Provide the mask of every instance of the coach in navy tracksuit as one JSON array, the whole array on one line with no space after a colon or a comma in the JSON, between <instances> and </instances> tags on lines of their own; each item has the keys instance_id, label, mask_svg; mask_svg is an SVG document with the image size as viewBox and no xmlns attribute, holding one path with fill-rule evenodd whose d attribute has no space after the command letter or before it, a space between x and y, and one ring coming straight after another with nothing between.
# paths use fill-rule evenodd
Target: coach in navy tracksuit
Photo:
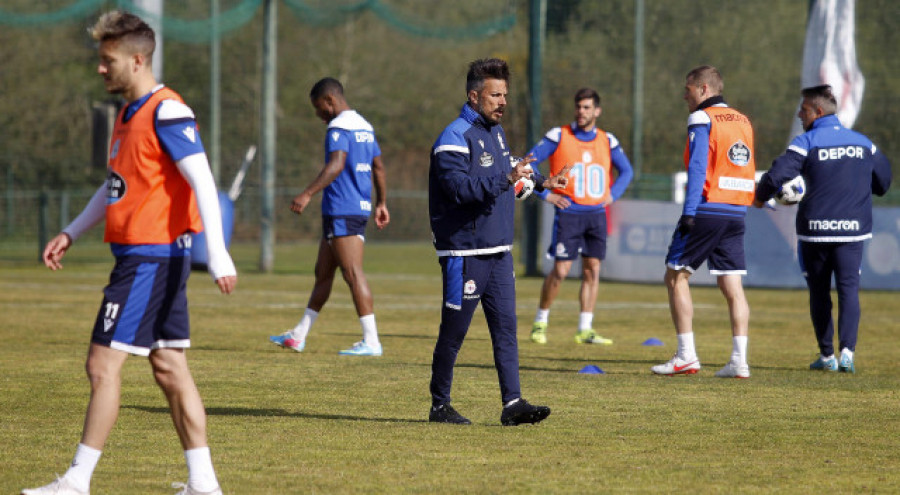
<instances>
[{"instance_id":1,"label":"coach in navy tracksuit","mask_svg":"<svg viewBox=\"0 0 900 495\"><path fill-rule=\"evenodd\" d=\"M803 100L798 115L806 132L793 140L785 153L775 160L770 170L761 178L756 191L754 206L760 207L787 181L799 175L803 176L808 190L799 205L796 220L801 268L806 278L810 296L810 312L820 351L820 357L810 365L810 369L849 372L855 372L854 358L860 315L858 292L864 240L872 237L872 193L881 196L888 190L892 176L889 160L865 136L842 126L835 114L837 106L830 86L825 85L803 89ZM832 307L830 294L832 273L836 281L838 296L838 329L841 354L839 361L834 357Z\"/></svg>"},{"instance_id":2,"label":"coach in navy tracksuit","mask_svg":"<svg viewBox=\"0 0 900 495\"><path fill-rule=\"evenodd\" d=\"M520 396L514 269L510 251L513 243L514 191L511 186L518 178L533 174L525 165L535 160L528 158L513 168L508 143L500 122L505 109L509 75L507 63L496 58L471 62L467 78L467 101L458 118L442 132L432 148L429 178L429 213L434 242L442 271L443 299L440 329L433 356L431 385L432 407L428 418L431 422L466 424L471 422L450 407L450 395L455 361L477 306L481 302L488 324L504 407L500 417L503 425L540 422L551 413L548 407L530 405ZM565 177L556 177L546 181L534 172L538 188L565 185Z\"/></svg>"}]
</instances>

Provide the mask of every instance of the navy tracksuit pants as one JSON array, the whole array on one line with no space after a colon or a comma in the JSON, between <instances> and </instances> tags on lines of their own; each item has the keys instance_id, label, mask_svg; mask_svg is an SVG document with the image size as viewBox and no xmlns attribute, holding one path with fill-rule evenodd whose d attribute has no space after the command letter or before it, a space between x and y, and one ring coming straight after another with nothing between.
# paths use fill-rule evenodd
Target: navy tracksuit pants
<instances>
[{"instance_id":1,"label":"navy tracksuit pants","mask_svg":"<svg viewBox=\"0 0 900 495\"><path fill-rule=\"evenodd\" d=\"M430 389L434 406L449 403L455 362L477 306L481 303L487 321L493 348L494 363L497 370L503 404L521 397L517 341L517 326L515 300L515 281L513 261L510 251L496 254L460 257L450 256L440 258L443 282L443 304L438 338L434 349Z\"/></svg>"},{"instance_id":2,"label":"navy tracksuit pants","mask_svg":"<svg viewBox=\"0 0 900 495\"><path fill-rule=\"evenodd\" d=\"M831 284L833 274L838 296L838 323L839 349L847 348L855 353L861 312L858 292L864 242L859 241L842 243L799 241L799 260L808 286L810 299L810 314L821 354L827 356L834 354L834 325L832 315Z\"/></svg>"}]
</instances>

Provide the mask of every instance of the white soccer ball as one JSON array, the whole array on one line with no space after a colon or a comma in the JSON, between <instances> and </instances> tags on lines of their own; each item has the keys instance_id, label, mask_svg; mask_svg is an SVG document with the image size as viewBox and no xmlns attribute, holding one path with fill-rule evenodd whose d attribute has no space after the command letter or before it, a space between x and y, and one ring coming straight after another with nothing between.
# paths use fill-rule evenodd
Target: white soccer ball
<instances>
[{"instance_id":1,"label":"white soccer ball","mask_svg":"<svg viewBox=\"0 0 900 495\"><path fill-rule=\"evenodd\" d=\"M523 177L518 179L514 185L515 195L515 199L520 201L525 199L529 197L532 193L534 189L535 185L534 181L527 177Z\"/></svg>"},{"instance_id":2,"label":"white soccer ball","mask_svg":"<svg viewBox=\"0 0 900 495\"><path fill-rule=\"evenodd\" d=\"M806 186L805 181L802 175L799 175L794 178L784 183L778 192L774 196L775 201L783 205L793 205L799 203L805 195L806 191Z\"/></svg>"},{"instance_id":3,"label":"white soccer ball","mask_svg":"<svg viewBox=\"0 0 900 495\"><path fill-rule=\"evenodd\" d=\"M515 199L520 201L528 198L533 192L535 185L534 181L527 177L523 177L514 182L514 187ZM514 168L523 159L516 157L510 157L511 166ZM525 164L525 170L532 170L530 164Z\"/></svg>"}]
</instances>

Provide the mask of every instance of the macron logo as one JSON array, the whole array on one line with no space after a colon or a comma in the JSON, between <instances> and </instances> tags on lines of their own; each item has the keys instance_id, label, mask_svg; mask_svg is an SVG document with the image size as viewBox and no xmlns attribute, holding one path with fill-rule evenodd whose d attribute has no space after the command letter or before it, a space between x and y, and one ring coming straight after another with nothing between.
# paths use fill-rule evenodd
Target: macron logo
<instances>
[{"instance_id":1,"label":"macron logo","mask_svg":"<svg viewBox=\"0 0 900 495\"><path fill-rule=\"evenodd\" d=\"M856 220L852 220L843 219L839 220L808 220L808 229L813 230L840 231L858 231L860 228L860 223Z\"/></svg>"},{"instance_id":2,"label":"macron logo","mask_svg":"<svg viewBox=\"0 0 900 495\"><path fill-rule=\"evenodd\" d=\"M337 142L340 136L341 135L337 132L333 132L332 135L332 137L333 141Z\"/></svg>"},{"instance_id":3,"label":"macron logo","mask_svg":"<svg viewBox=\"0 0 900 495\"><path fill-rule=\"evenodd\" d=\"M193 143L197 142L196 141L196 134L195 130L193 126L187 126L182 132L187 138L187 139Z\"/></svg>"}]
</instances>

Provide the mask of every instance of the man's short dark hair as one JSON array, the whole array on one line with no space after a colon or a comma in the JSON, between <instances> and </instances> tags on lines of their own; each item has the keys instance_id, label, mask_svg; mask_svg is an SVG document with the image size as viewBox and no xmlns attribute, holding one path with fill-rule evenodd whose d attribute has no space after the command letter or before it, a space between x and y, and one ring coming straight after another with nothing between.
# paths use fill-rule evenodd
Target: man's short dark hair
<instances>
[{"instance_id":1,"label":"man's short dark hair","mask_svg":"<svg viewBox=\"0 0 900 495\"><path fill-rule=\"evenodd\" d=\"M813 102L816 106L822 109L825 115L834 114L837 110L837 102L830 85L825 84L802 89L801 94L804 99L808 99Z\"/></svg>"},{"instance_id":2,"label":"man's short dark hair","mask_svg":"<svg viewBox=\"0 0 900 495\"><path fill-rule=\"evenodd\" d=\"M483 88L485 79L497 79L509 82L510 73L507 62L503 60L494 58L489 59L481 59L473 61L469 67L466 84L466 93L473 90L479 91Z\"/></svg>"},{"instance_id":3,"label":"man's short dark hair","mask_svg":"<svg viewBox=\"0 0 900 495\"><path fill-rule=\"evenodd\" d=\"M587 99L592 99L595 107L600 107L601 99L598 93L594 90L590 88L583 88L578 90L575 94L574 101L577 106L580 101Z\"/></svg>"},{"instance_id":4,"label":"man's short dark hair","mask_svg":"<svg viewBox=\"0 0 900 495\"><path fill-rule=\"evenodd\" d=\"M316 100L327 95L343 96L343 86L336 78L326 77L317 82L312 88L309 95L311 100Z\"/></svg>"}]
</instances>

